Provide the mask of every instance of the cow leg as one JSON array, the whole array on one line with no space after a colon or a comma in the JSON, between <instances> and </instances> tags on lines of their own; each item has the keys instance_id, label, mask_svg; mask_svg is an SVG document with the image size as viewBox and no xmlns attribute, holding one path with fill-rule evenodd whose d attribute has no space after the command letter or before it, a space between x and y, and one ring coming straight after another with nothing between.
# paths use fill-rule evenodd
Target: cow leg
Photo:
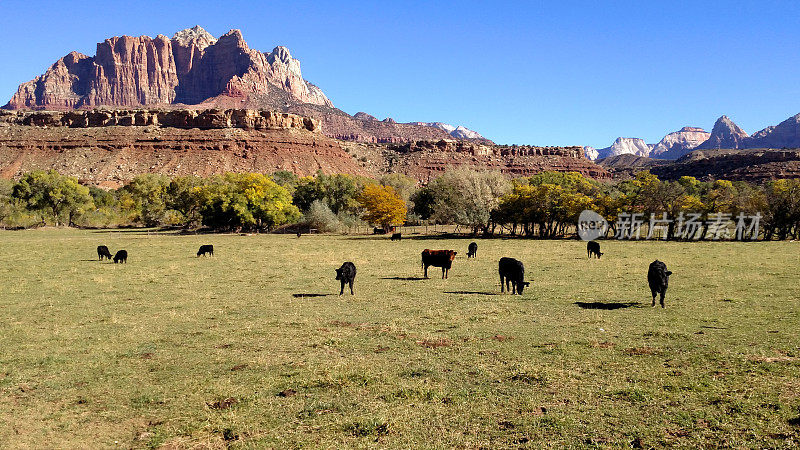
<instances>
[{"instance_id":1,"label":"cow leg","mask_svg":"<svg viewBox=\"0 0 800 450\"><path fill-rule=\"evenodd\" d=\"M341 283L340 292L339 296L343 295L344 288L345 284L345 280L341 280L340 283Z\"/></svg>"},{"instance_id":2,"label":"cow leg","mask_svg":"<svg viewBox=\"0 0 800 450\"><path fill-rule=\"evenodd\" d=\"M665 290L663 290L660 294L660 304L663 309L665 306L664 302L665 294Z\"/></svg>"},{"instance_id":3,"label":"cow leg","mask_svg":"<svg viewBox=\"0 0 800 450\"><path fill-rule=\"evenodd\" d=\"M501 292L502 293L506 292L505 291L504 278L501 274L500 278Z\"/></svg>"},{"instance_id":4,"label":"cow leg","mask_svg":"<svg viewBox=\"0 0 800 450\"><path fill-rule=\"evenodd\" d=\"M350 282L349 280L349 285L351 293L351 295L354 295L354 290L353 288L354 282L352 279Z\"/></svg>"},{"instance_id":5,"label":"cow leg","mask_svg":"<svg viewBox=\"0 0 800 450\"><path fill-rule=\"evenodd\" d=\"M651 291L652 293L652 302L651 306L655 307L655 303L657 292L655 291Z\"/></svg>"},{"instance_id":6,"label":"cow leg","mask_svg":"<svg viewBox=\"0 0 800 450\"><path fill-rule=\"evenodd\" d=\"M444 267L442 267L442 279L446 279L446 268Z\"/></svg>"},{"instance_id":7,"label":"cow leg","mask_svg":"<svg viewBox=\"0 0 800 450\"><path fill-rule=\"evenodd\" d=\"M424 278L427 279L428 277L427 271L428 267L426 264L424 267Z\"/></svg>"}]
</instances>

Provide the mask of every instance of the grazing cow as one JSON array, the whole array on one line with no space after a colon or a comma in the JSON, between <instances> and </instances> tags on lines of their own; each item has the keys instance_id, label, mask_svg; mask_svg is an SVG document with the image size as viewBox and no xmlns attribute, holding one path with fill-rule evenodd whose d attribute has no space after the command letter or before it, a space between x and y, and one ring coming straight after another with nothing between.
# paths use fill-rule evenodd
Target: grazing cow
<instances>
[{"instance_id":1,"label":"grazing cow","mask_svg":"<svg viewBox=\"0 0 800 450\"><path fill-rule=\"evenodd\" d=\"M402 238L402 234L400 233L395 233L391 235L390 240L393 241L400 241Z\"/></svg>"},{"instance_id":2,"label":"grazing cow","mask_svg":"<svg viewBox=\"0 0 800 450\"><path fill-rule=\"evenodd\" d=\"M354 281L356 274L356 269L355 265L351 262L344 262L340 268L336 270L336 280L340 280L341 285L340 292L340 297L343 293L345 284L349 284L351 295L354 295L354 291L353 287Z\"/></svg>"},{"instance_id":3,"label":"grazing cow","mask_svg":"<svg viewBox=\"0 0 800 450\"><path fill-rule=\"evenodd\" d=\"M593 254L594 255L599 259L603 254L600 250L600 245L598 242L594 241L590 241L588 242L587 243L587 248L588 258L591 258Z\"/></svg>"},{"instance_id":4,"label":"grazing cow","mask_svg":"<svg viewBox=\"0 0 800 450\"><path fill-rule=\"evenodd\" d=\"M387 232L387 230L383 228L374 227L373 230L373 234L386 234Z\"/></svg>"},{"instance_id":5,"label":"grazing cow","mask_svg":"<svg viewBox=\"0 0 800 450\"><path fill-rule=\"evenodd\" d=\"M655 301L657 294L660 294L660 304L662 308L665 308L664 299L666 291L668 287L669 276L673 273L667 270L665 263L658 260L656 260L650 264L647 277L649 286L652 294L652 306L655 306Z\"/></svg>"},{"instance_id":6,"label":"grazing cow","mask_svg":"<svg viewBox=\"0 0 800 450\"><path fill-rule=\"evenodd\" d=\"M300 238L302 234L299 230L296 234L297 238Z\"/></svg>"},{"instance_id":7,"label":"grazing cow","mask_svg":"<svg viewBox=\"0 0 800 450\"><path fill-rule=\"evenodd\" d=\"M422 265L424 269L424 277L428 278L427 270L429 266L442 267L442 279L446 279L457 252L452 250L435 250L425 249L422 253Z\"/></svg>"},{"instance_id":8,"label":"grazing cow","mask_svg":"<svg viewBox=\"0 0 800 450\"><path fill-rule=\"evenodd\" d=\"M128 254L126 250L120 250L114 255L113 260L114 264L118 263L125 263L127 262Z\"/></svg>"},{"instance_id":9,"label":"grazing cow","mask_svg":"<svg viewBox=\"0 0 800 450\"><path fill-rule=\"evenodd\" d=\"M112 257L112 256L107 246L103 245L101 245L97 247L97 252L99 260L102 261L104 257L111 261Z\"/></svg>"},{"instance_id":10,"label":"grazing cow","mask_svg":"<svg viewBox=\"0 0 800 450\"><path fill-rule=\"evenodd\" d=\"M214 253L213 245L207 244L209 245L201 245L197 253L197 257L201 256L201 255L205 257L207 253L208 254L213 257Z\"/></svg>"},{"instance_id":11,"label":"grazing cow","mask_svg":"<svg viewBox=\"0 0 800 450\"><path fill-rule=\"evenodd\" d=\"M523 289L531 284L524 281L524 267L523 263L513 258L502 257L499 262L499 271L501 287L501 292L509 291L513 294L523 295ZM508 287L510 283L512 287Z\"/></svg>"},{"instance_id":12,"label":"grazing cow","mask_svg":"<svg viewBox=\"0 0 800 450\"><path fill-rule=\"evenodd\" d=\"M469 258L475 258L477 253L477 247L478 249L477 243L473 242L468 245L468 249L467 256Z\"/></svg>"}]
</instances>

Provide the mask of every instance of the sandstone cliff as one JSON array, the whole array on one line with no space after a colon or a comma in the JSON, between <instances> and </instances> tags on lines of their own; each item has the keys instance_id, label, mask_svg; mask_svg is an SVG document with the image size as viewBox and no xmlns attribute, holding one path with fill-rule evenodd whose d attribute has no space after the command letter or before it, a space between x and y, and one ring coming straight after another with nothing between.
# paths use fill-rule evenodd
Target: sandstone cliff
<instances>
[{"instance_id":1,"label":"sandstone cliff","mask_svg":"<svg viewBox=\"0 0 800 450\"><path fill-rule=\"evenodd\" d=\"M511 176L530 176L543 171L574 171L595 179L610 179L611 175L608 171L583 157L582 147L556 147L510 146L451 140L423 141L394 144L370 144L349 142L343 143L344 148L352 155L365 163L365 167L373 173L403 173L424 183L440 175L449 168L465 166L478 170L496 170Z\"/></svg>"},{"instance_id":2,"label":"sandstone cliff","mask_svg":"<svg viewBox=\"0 0 800 450\"><path fill-rule=\"evenodd\" d=\"M514 176L528 176L544 170L576 171L598 179L609 179L609 172L582 157L582 147L499 146L488 142L474 142L446 139L400 143L359 143L335 140L323 135L318 120L280 112L237 109L175 110L124 109L120 110L34 111L0 111L0 177L10 178L35 169L55 169L90 184L117 186L141 173L160 173L172 176L193 174L205 176L230 171L238 172L249 171L271 173L277 170L288 170L301 175L311 175L320 170L326 173L346 173L376 177L386 173L403 173L424 183L451 167L469 166L479 170L492 169Z\"/></svg>"},{"instance_id":3,"label":"sandstone cliff","mask_svg":"<svg viewBox=\"0 0 800 450\"><path fill-rule=\"evenodd\" d=\"M667 134L659 143L655 145L649 156L653 158L666 159L678 159L709 139L710 134L701 128L691 127L683 127L681 130Z\"/></svg>"},{"instance_id":4,"label":"sandstone cliff","mask_svg":"<svg viewBox=\"0 0 800 450\"><path fill-rule=\"evenodd\" d=\"M649 156L652 146L646 144L644 140L637 138L618 137L610 147L595 150L590 147L584 149L584 154L587 158L600 159L625 154L632 154L638 156Z\"/></svg>"},{"instance_id":5,"label":"sandstone cliff","mask_svg":"<svg viewBox=\"0 0 800 450\"><path fill-rule=\"evenodd\" d=\"M261 130L295 129L318 133L320 129L319 122L313 119L291 114L267 111L236 109L219 110L215 109L203 110L155 110L136 109L132 110L87 110L63 112L55 111L0 111L0 123L44 127L88 128L98 127L129 126L137 127L146 126L156 126L172 128L185 128L212 129L235 128Z\"/></svg>"},{"instance_id":6,"label":"sandstone cliff","mask_svg":"<svg viewBox=\"0 0 800 450\"><path fill-rule=\"evenodd\" d=\"M748 137L747 133L727 117L723 115L715 123L708 140L707 140L695 148L700 149L732 149L739 148Z\"/></svg>"},{"instance_id":7,"label":"sandstone cliff","mask_svg":"<svg viewBox=\"0 0 800 450\"><path fill-rule=\"evenodd\" d=\"M60 59L42 75L20 86L5 108L10 109L68 109L106 105L119 106L165 105L174 103L195 104L219 95L237 97L270 95L271 90L283 90L295 101L329 106L333 105L318 88L302 78L299 61L293 58L285 47L276 47L271 53L263 53L248 47L239 30L232 30L217 40L200 27L177 32L172 39L159 35L154 38L146 36L134 37L128 36L114 37L97 44L96 54L92 57L73 52Z\"/></svg>"},{"instance_id":8,"label":"sandstone cliff","mask_svg":"<svg viewBox=\"0 0 800 450\"><path fill-rule=\"evenodd\" d=\"M58 60L43 74L21 85L4 109L67 110L105 106L133 108L147 106L167 108L269 109L311 117L320 120L324 134L338 139L371 142L405 142L422 139L433 140L453 137L486 140L477 133L464 127L456 127L448 132L434 124L399 124L392 121L378 121L365 113L354 117L336 108L320 89L303 78L299 63L286 47L278 46L266 53L250 49L239 30L232 30L217 39L199 26L176 33L171 39L164 36L114 37L97 44L95 57L73 52Z\"/></svg>"}]
</instances>

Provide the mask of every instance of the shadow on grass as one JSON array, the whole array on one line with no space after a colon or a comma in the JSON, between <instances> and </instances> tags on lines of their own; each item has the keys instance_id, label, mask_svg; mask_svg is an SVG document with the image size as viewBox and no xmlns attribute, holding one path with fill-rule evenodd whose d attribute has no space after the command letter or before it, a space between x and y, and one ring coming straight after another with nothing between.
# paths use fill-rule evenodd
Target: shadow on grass
<instances>
[{"instance_id":1,"label":"shadow on grass","mask_svg":"<svg viewBox=\"0 0 800 450\"><path fill-rule=\"evenodd\" d=\"M298 298L306 298L319 297L332 296L333 294L308 293L296 293L291 295L293 296L291 297Z\"/></svg>"},{"instance_id":2,"label":"shadow on grass","mask_svg":"<svg viewBox=\"0 0 800 450\"><path fill-rule=\"evenodd\" d=\"M380 279L386 280L390 280L409 281L414 281L425 280L425 278L423 277L384 277Z\"/></svg>"},{"instance_id":3,"label":"shadow on grass","mask_svg":"<svg viewBox=\"0 0 800 450\"><path fill-rule=\"evenodd\" d=\"M640 307L641 303L639 302L613 302L609 303L597 302L575 302L573 303L583 309L613 310L632 307Z\"/></svg>"},{"instance_id":4,"label":"shadow on grass","mask_svg":"<svg viewBox=\"0 0 800 450\"><path fill-rule=\"evenodd\" d=\"M471 295L501 295L498 293L494 292L472 291L446 291L443 293L450 294Z\"/></svg>"}]
</instances>

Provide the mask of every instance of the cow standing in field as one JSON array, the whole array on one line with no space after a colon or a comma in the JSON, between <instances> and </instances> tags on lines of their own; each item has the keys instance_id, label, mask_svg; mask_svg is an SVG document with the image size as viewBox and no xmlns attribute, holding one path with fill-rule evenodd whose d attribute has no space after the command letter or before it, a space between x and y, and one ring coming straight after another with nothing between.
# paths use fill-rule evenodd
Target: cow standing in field
<instances>
[{"instance_id":1,"label":"cow standing in field","mask_svg":"<svg viewBox=\"0 0 800 450\"><path fill-rule=\"evenodd\" d=\"M523 263L513 258L504 257L499 260L499 271L501 287L501 292L509 291L513 294L517 294L522 295L525 287L529 286L530 283L524 281L524 267ZM508 287L510 283L512 287Z\"/></svg>"},{"instance_id":2,"label":"cow standing in field","mask_svg":"<svg viewBox=\"0 0 800 450\"><path fill-rule=\"evenodd\" d=\"M114 255L113 260L114 264L118 263L125 263L127 262L128 254L126 250L120 250Z\"/></svg>"},{"instance_id":3,"label":"cow standing in field","mask_svg":"<svg viewBox=\"0 0 800 450\"><path fill-rule=\"evenodd\" d=\"M435 250L425 249L422 253L422 264L424 271L424 277L428 278L427 270L429 266L442 267L442 280L447 278L454 259L457 253L456 251L450 250Z\"/></svg>"},{"instance_id":4,"label":"cow standing in field","mask_svg":"<svg viewBox=\"0 0 800 450\"><path fill-rule=\"evenodd\" d=\"M197 257L203 256L205 257L207 253L208 254L213 257L214 253L213 245L207 244L209 245L201 245L197 253Z\"/></svg>"},{"instance_id":5,"label":"cow standing in field","mask_svg":"<svg viewBox=\"0 0 800 450\"><path fill-rule=\"evenodd\" d=\"M603 254L600 250L600 245L598 242L594 241L591 241L587 242L587 248L588 258L592 259L591 258L593 254L594 255L599 259Z\"/></svg>"},{"instance_id":6,"label":"cow standing in field","mask_svg":"<svg viewBox=\"0 0 800 450\"><path fill-rule=\"evenodd\" d=\"M107 246L103 245L101 245L97 247L97 252L99 260L102 261L104 257L111 261L112 257L112 256Z\"/></svg>"},{"instance_id":7,"label":"cow standing in field","mask_svg":"<svg viewBox=\"0 0 800 450\"><path fill-rule=\"evenodd\" d=\"M467 255L468 259L471 258L475 258L477 254L477 249L478 247L476 242L471 242L468 246L468 250Z\"/></svg>"},{"instance_id":8,"label":"cow standing in field","mask_svg":"<svg viewBox=\"0 0 800 450\"><path fill-rule=\"evenodd\" d=\"M393 241L398 241L402 240L402 234L400 233L395 233L391 235L390 240Z\"/></svg>"},{"instance_id":9,"label":"cow standing in field","mask_svg":"<svg viewBox=\"0 0 800 450\"><path fill-rule=\"evenodd\" d=\"M649 286L652 294L652 306L655 306L655 301L657 294L660 294L660 304L663 309L665 307L664 302L665 294L668 287L669 277L673 272L667 270L665 263L658 260L656 260L650 264L647 277Z\"/></svg>"},{"instance_id":10,"label":"cow standing in field","mask_svg":"<svg viewBox=\"0 0 800 450\"><path fill-rule=\"evenodd\" d=\"M340 296L343 295L345 284L348 284L352 295L354 295L354 291L353 287L356 274L356 269L355 265L351 262L346 262L338 269L336 269L336 280L340 280L341 285L340 290Z\"/></svg>"}]
</instances>

